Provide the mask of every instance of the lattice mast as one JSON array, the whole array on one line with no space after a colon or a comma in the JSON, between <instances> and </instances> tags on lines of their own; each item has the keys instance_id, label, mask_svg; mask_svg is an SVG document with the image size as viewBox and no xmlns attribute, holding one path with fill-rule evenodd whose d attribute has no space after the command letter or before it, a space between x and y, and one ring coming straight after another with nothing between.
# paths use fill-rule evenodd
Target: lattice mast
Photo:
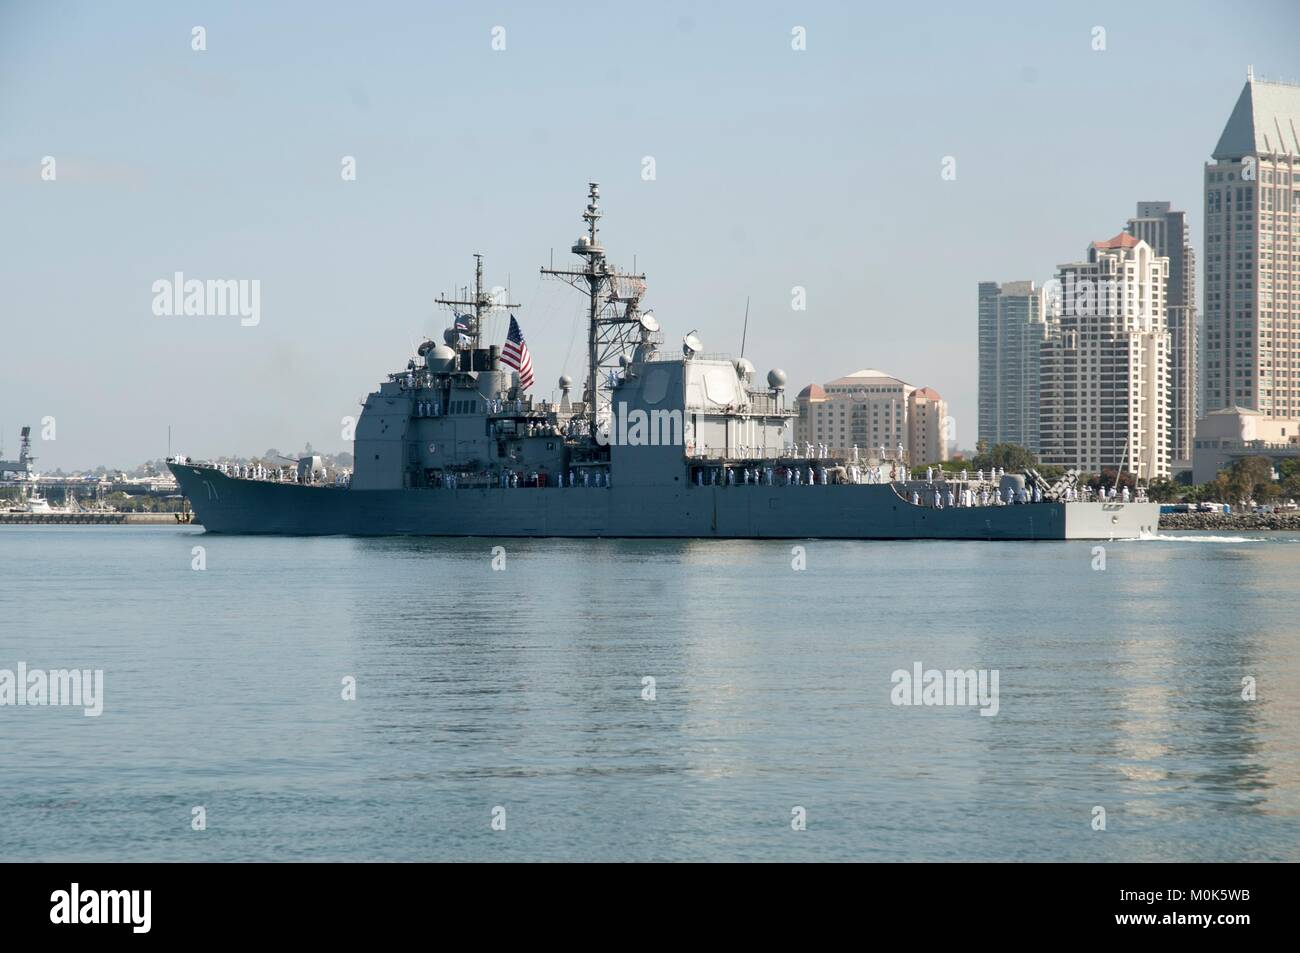
<instances>
[{"instance_id":1,"label":"lattice mast","mask_svg":"<svg viewBox=\"0 0 1300 953\"><path fill-rule=\"evenodd\" d=\"M599 184L592 181L589 185L589 200L582 217L587 226L587 234L579 237L570 251L586 259L586 266L581 270L542 268L541 274L560 278L588 295L588 368L584 398L593 434L608 416L612 381L620 368L619 357L629 357L640 339L641 330L639 303L645 291L645 275L623 273L609 264L598 237L598 222L602 216L599 206Z\"/></svg>"},{"instance_id":2,"label":"lattice mast","mask_svg":"<svg viewBox=\"0 0 1300 953\"><path fill-rule=\"evenodd\" d=\"M475 284L472 298L468 297L469 290L465 289L466 298L458 300L440 296L435 299L436 303L452 308L454 314L457 307L472 309L472 312L459 312L470 319L471 325L467 335L470 339L469 348L476 349L481 348L482 327L484 314L494 308L509 310L521 308L520 304L495 301L490 290L485 290L483 284L483 257L481 253L475 253Z\"/></svg>"}]
</instances>

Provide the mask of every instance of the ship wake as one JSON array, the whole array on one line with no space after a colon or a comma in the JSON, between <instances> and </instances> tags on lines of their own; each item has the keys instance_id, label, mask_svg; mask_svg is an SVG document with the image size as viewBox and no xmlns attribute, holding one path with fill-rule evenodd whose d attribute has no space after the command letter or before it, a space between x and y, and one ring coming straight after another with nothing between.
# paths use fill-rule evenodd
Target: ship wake
<instances>
[{"instance_id":1,"label":"ship wake","mask_svg":"<svg viewBox=\"0 0 1300 953\"><path fill-rule=\"evenodd\" d=\"M1138 539L1145 541L1149 540L1160 541L1203 543L1234 543L1265 542L1265 538L1238 536L1230 536L1172 535L1165 533L1142 533Z\"/></svg>"}]
</instances>

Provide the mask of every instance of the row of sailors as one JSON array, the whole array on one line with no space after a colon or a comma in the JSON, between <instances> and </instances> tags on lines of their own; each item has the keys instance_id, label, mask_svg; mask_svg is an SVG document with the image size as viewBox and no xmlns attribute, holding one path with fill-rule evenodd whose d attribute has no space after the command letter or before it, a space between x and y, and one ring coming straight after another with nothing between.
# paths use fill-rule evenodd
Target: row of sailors
<instances>
[{"instance_id":1,"label":"row of sailors","mask_svg":"<svg viewBox=\"0 0 1300 953\"><path fill-rule=\"evenodd\" d=\"M491 398L485 400L486 412L490 414L511 413L522 413L529 409L523 399L513 399ZM441 398L431 400L416 400L414 407L414 417L438 417L443 415L443 408Z\"/></svg>"},{"instance_id":2,"label":"row of sailors","mask_svg":"<svg viewBox=\"0 0 1300 953\"><path fill-rule=\"evenodd\" d=\"M829 455L829 447L824 444L814 444L809 442L805 444L805 456L810 458L819 459L827 458Z\"/></svg>"},{"instance_id":3,"label":"row of sailors","mask_svg":"<svg viewBox=\"0 0 1300 953\"><path fill-rule=\"evenodd\" d=\"M946 492L941 489L928 490L923 494L918 490L912 491L911 503L918 506L925 505L938 509L958 507L995 506L1044 502L1041 488L1035 487L1031 490L1021 487L1014 489L1008 486L1004 492L992 490L986 487L982 489L964 488L959 493L950 488Z\"/></svg>"},{"instance_id":4,"label":"row of sailors","mask_svg":"<svg viewBox=\"0 0 1300 953\"><path fill-rule=\"evenodd\" d=\"M1113 486L1108 489L1104 487L1095 490L1086 485L1081 488L1073 486L1066 487L1062 499L1071 502L1111 501L1130 502L1131 496L1129 488L1125 486L1118 489ZM1140 503L1145 500L1145 491L1139 491L1137 498Z\"/></svg>"},{"instance_id":5,"label":"row of sailors","mask_svg":"<svg viewBox=\"0 0 1300 953\"><path fill-rule=\"evenodd\" d=\"M809 457L816 458L825 458L831 456L830 448L824 444L805 443L805 448ZM855 464L859 463L860 448L855 444L852 448L852 459ZM895 459L901 461L906 450L901 443L897 446ZM883 461L887 456L885 448L882 444L879 448L878 458ZM793 448L796 452L799 446L795 444Z\"/></svg>"},{"instance_id":6,"label":"row of sailors","mask_svg":"<svg viewBox=\"0 0 1300 953\"><path fill-rule=\"evenodd\" d=\"M907 475L903 466L850 466L841 468L786 466L714 468L700 467L695 472L695 484L702 485L827 485L835 483L868 484L879 484L905 480Z\"/></svg>"},{"instance_id":7,"label":"row of sailors","mask_svg":"<svg viewBox=\"0 0 1300 953\"><path fill-rule=\"evenodd\" d=\"M806 457L813 459L824 459L830 457L830 448L825 444L806 442L804 448ZM928 466L926 470L926 483L932 483L945 478L947 474L941 467ZM865 468L869 476L865 481L854 476L853 482L883 482L878 475L881 471L881 466ZM989 470L989 482L998 482L1006 473L1005 468L994 467ZM891 479L903 479L902 467L896 464L888 469L891 471ZM964 468L960 472L960 480L965 483L970 476L968 470ZM984 482L984 469L980 468L976 473L976 481ZM858 449L855 445L853 459L856 466L858 462ZM741 451L744 456L748 448L742 447ZM858 470L855 465L850 470ZM902 449L900 445L900 457Z\"/></svg>"},{"instance_id":8,"label":"row of sailors","mask_svg":"<svg viewBox=\"0 0 1300 953\"><path fill-rule=\"evenodd\" d=\"M792 486L809 485L827 485L838 480L833 472L824 467L769 467L763 468L697 468L695 481L699 486L774 485ZM964 488L957 492L951 488L927 490L923 499L921 491L913 490L911 498L913 505L927 505L935 508L1042 503L1044 498L1040 487L1008 487L1004 491ZM570 469L566 480L564 471L557 475L558 487L611 487L611 476L608 470ZM878 468L849 467L848 476L852 483L880 482ZM501 488L516 488L520 486L520 472L504 470L497 476ZM1130 501L1129 488L1098 490L1099 499ZM1071 486L1065 492L1064 499L1068 501L1089 500L1093 492L1087 486L1080 490ZM441 474L437 479L438 485L454 489L459 483L458 474ZM543 486L547 476L533 470L524 481L525 486Z\"/></svg>"},{"instance_id":9,"label":"row of sailors","mask_svg":"<svg viewBox=\"0 0 1300 953\"><path fill-rule=\"evenodd\" d=\"M268 467L262 464L238 464L216 463L215 468L224 475L237 479L259 480L272 482L293 483L299 482L296 467ZM331 482L337 486L347 486L350 482L350 472L336 472ZM315 482L325 482L329 479L327 475L323 475L322 479Z\"/></svg>"},{"instance_id":10,"label":"row of sailors","mask_svg":"<svg viewBox=\"0 0 1300 953\"><path fill-rule=\"evenodd\" d=\"M584 487L609 487L611 483L610 471L582 469L579 473L571 469L568 474L568 487L575 487L580 485ZM558 477L560 487L565 487L564 475L562 471Z\"/></svg>"},{"instance_id":11,"label":"row of sailors","mask_svg":"<svg viewBox=\"0 0 1300 953\"><path fill-rule=\"evenodd\" d=\"M695 481L698 486L773 485L791 486L812 485L825 485L840 481L835 473L823 466L818 468L810 467L748 468L697 468ZM925 503L942 509L946 498L948 506L1002 505L1040 503L1044 500L1039 486L1032 489L1007 487L1004 494L986 488L978 491L970 488L963 489L959 496L951 487L946 492L937 488L926 493ZM851 467L848 471L849 480L854 483L873 482L864 478L863 468ZM923 505L921 491L913 491L912 498L913 505Z\"/></svg>"},{"instance_id":12,"label":"row of sailors","mask_svg":"<svg viewBox=\"0 0 1300 953\"><path fill-rule=\"evenodd\" d=\"M609 471L585 469L578 471L570 469L567 476L562 471L556 475L557 487L594 487L607 488L612 485ZM548 479L547 474L533 471L525 476L518 471L502 470L496 475L499 488L539 487L545 486ZM455 473L432 474L432 482L434 486L445 488L459 488L460 475Z\"/></svg>"},{"instance_id":13,"label":"row of sailors","mask_svg":"<svg viewBox=\"0 0 1300 953\"><path fill-rule=\"evenodd\" d=\"M533 422L529 422L525 428L516 427L512 430L506 430L499 428L497 423L489 422L489 436L495 438L499 436L510 437L526 436L530 437L539 436L558 436L560 432L558 428L548 424Z\"/></svg>"},{"instance_id":14,"label":"row of sailors","mask_svg":"<svg viewBox=\"0 0 1300 953\"><path fill-rule=\"evenodd\" d=\"M956 505L963 506L1011 505L1043 502L1044 497L1040 487L1036 486L1031 489L1023 487L1016 488L1008 487L1003 491L995 491L985 488L977 491L970 488L963 489L958 496L951 488L945 493L942 489L927 490L923 501L920 491L912 491L912 501L914 505L930 505L936 508L943 508L945 498L949 507ZM1131 495L1128 487L1093 490L1086 486L1081 489L1072 486L1065 489L1061 499L1071 502L1098 500L1118 500L1124 503L1130 502Z\"/></svg>"},{"instance_id":15,"label":"row of sailors","mask_svg":"<svg viewBox=\"0 0 1300 953\"><path fill-rule=\"evenodd\" d=\"M296 482L296 468L278 467L273 468L260 464L251 464L247 465L218 463L216 467L222 474L238 479L266 480L278 482Z\"/></svg>"},{"instance_id":16,"label":"row of sailors","mask_svg":"<svg viewBox=\"0 0 1300 953\"><path fill-rule=\"evenodd\" d=\"M822 466L785 466L712 468L702 467L696 469L694 481L698 486L719 485L778 485L783 486L800 485L826 485L842 483L863 484L881 484L904 479L906 475L903 467L877 466L868 467L856 466L829 468Z\"/></svg>"},{"instance_id":17,"label":"row of sailors","mask_svg":"<svg viewBox=\"0 0 1300 953\"><path fill-rule=\"evenodd\" d=\"M766 446L757 446L741 445L724 452L721 447L716 450L706 443L693 449L688 449L688 455L708 457L709 456L724 456L744 458L749 457L767 457L776 455L772 449ZM802 457L806 459L833 459L829 445L809 443L803 444L802 451L799 444L786 445L779 455L786 457ZM575 418L575 423L581 422L579 418Z\"/></svg>"},{"instance_id":18,"label":"row of sailors","mask_svg":"<svg viewBox=\"0 0 1300 953\"><path fill-rule=\"evenodd\" d=\"M819 443L804 442L805 456L816 459L823 459L831 457L831 451L828 445ZM855 444L852 448L852 456L854 464L859 462L859 449ZM900 443L897 448L897 459L901 460L904 453L904 447ZM883 460L886 454L883 444L879 449L879 457ZM796 452L798 451L798 444L794 444L792 449Z\"/></svg>"},{"instance_id":19,"label":"row of sailors","mask_svg":"<svg viewBox=\"0 0 1300 953\"><path fill-rule=\"evenodd\" d=\"M422 388L427 388L433 386L433 376L429 373L416 374L408 370L403 380L399 380L399 388L403 390L416 390L417 384Z\"/></svg>"},{"instance_id":20,"label":"row of sailors","mask_svg":"<svg viewBox=\"0 0 1300 953\"><path fill-rule=\"evenodd\" d=\"M933 483L937 479L941 481L947 478L947 471L937 467L928 466L926 470L926 483ZM999 482L1002 476L1006 474L1005 468L994 468L989 469L989 482ZM981 467L976 473L976 482L984 482L984 471ZM965 483L968 479L968 470L964 468L960 472L960 481Z\"/></svg>"},{"instance_id":21,"label":"row of sailors","mask_svg":"<svg viewBox=\"0 0 1300 953\"><path fill-rule=\"evenodd\" d=\"M695 470L695 482L697 486L776 485L787 486L810 485L827 485L833 482L842 482L826 467L767 466L769 467L716 468L702 467Z\"/></svg>"}]
</instances>

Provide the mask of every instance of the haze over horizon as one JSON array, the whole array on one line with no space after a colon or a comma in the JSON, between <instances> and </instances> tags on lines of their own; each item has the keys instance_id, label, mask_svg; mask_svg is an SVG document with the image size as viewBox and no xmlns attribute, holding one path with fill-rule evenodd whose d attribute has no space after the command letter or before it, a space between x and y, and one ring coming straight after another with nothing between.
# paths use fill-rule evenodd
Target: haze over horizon
<instances>
[{"instance_id":1,"label":"haze over horizon","mask_svg":"<svg viewBox=\"0 0 1300 953\"><path fill-rule=\"evenodd\" d=\"M746 298L751 300L746 352L761 374L778 365L789 374L789 392L874 366L946 397L961 448L976 441L976 284L1053 277L1058 263L1080 259L1089 242L1119 233L1139 201L1167 201L1189 214L1202 296L1202 171L1252 65L1259 78L1300 79L1300 6L1279 0L1227 12L1221 5L1100 3L1057 10L1019 2L993 12L956 5L870 10L851 4L536 8L506 4L485 12L401 2L335 9L304 4L41 4L0 8L0 207L3 211L0 428L7 457L17 455L18 427L56 418L57 440L36 442L40 469L128 468L173 450L197 457L258 453L269 447L348 451L339 421L428 335L439 339L450 318L432 300L473 280L472 252L484 253L488 285L509 284L537 371L536 394L550 396L561 373L581 379L585 359L584 298L537 271L551 260L569 264L589 181L601 182L604 240L613 261L642 271L669 349L695 329L709 351L739 352ZM191 278L260 280L260 323L242 327L238 317L157 317L152 284L179 271ZM792 287L807 289L807 311L791 309ZM342 157L356 157L356 181L340 177ZM791 29L806 28L807 50L791 49ZM206 28L206 51L191 49L193 26ZM944 156L956 158L956 180L940 177ZM41 178L45 156L57 161L55 180ZM1095 26L1105 28L1105 50L1092 49ZM494 27L504 27L505 50L493 49ZM643 180L644 157L654 157L655 179Z\"/></svg>"}]
</instances>

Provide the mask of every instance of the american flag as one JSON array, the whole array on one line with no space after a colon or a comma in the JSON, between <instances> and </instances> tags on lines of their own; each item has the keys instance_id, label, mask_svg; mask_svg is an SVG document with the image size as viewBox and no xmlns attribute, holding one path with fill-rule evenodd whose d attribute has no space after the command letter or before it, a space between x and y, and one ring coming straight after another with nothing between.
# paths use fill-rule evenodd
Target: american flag
<instances>
[{"instance_id":1,"label":"american flag","mask_svg":"<svg viewBox=\"0 0 1300 953\"><path fill-rule=\"evenodd\" d=\"M534 384L534 377L530 355L521 330L515 317L511 314L508 336L502 352L502 361L508 366L516 370L519 374L521 389L527 389Z\"/></svg>"}]
</instances>

